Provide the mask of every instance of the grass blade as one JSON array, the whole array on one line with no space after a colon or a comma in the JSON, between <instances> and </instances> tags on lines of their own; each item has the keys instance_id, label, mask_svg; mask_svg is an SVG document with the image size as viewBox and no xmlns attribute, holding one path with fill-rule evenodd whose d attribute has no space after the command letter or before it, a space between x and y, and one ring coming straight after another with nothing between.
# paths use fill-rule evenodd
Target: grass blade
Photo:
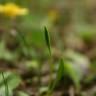
<instances>
[{"instance_id":1,"label":"grass blade","mask_svg":"<svg viewBox=\"0 0 96 96\"><path fill-rule=\"evenodd\" d=\"M6 80L3 72L1 72L4 82L5 86L5 92L6 96L9 96L9 91L8 87L7 80Z\"/></svg>"},{"instance_id":2,"label":"grass blade","mask_svg":"<svg viewBox=\"0 0 96 96\"><path fill-rule=\"evenodd\" d=\"M64 67L64 62L62 58L61 57L59 64L58 72L57 73L56 79L52 86L49 87L49 91L48 94L51 94L56 86L57 84L58 86L58 83L61 79L63 75Z\"/></svg>"},{"instance_id":3,"label":"grass blade","mask_svg":"<svg viewBox=\"0 0 96 96\"><path fill-rule=\"evenodd\" d=\"M46 44L48 48L50 55L51 57L51 49L50 38L49 33L46 27L44 27L45 37Z\"/></svg>"}]
</instances>

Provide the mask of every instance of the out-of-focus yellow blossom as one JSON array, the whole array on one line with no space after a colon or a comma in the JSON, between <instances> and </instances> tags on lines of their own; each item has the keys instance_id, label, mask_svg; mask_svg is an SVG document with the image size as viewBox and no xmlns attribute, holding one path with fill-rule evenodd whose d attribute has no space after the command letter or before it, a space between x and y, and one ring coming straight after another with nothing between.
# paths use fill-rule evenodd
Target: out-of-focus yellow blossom
<instances>
[{"instance_id":1,"label":"out-of-focus yellow blossom","mask_svg":"<svg viewBox=\"0 0 96 96\"><path fill-rule=\"evenodd\" d=\"M3 12L3 5L0 5L0 12Z\"/></svg>"},{"instance_id":2,"label":"out-of-focus yellow blossom","mask_svg":"<svg viewBox=\"0 0 96 96\"><path fill-rule=\"evenodd\" d=\"M48 17L54 22L55 21L59 18L59 14L57 10L51 10L50 12L49 10Z\"/></svg>"},{"instance_id":3,"label":"out-of-focus yellow blossom","mask_svg":"<svg viewBox=\"0 0 96 96\"><path fill-rule=\"evenodd\" d=\"M7 16L11 17L15 17L19 15L24 15L28 14L28 9L26 8L22 8L13 3L8 3L4 5L0 5L0 13L2 13Z\"/></svg>"}]
</instances>

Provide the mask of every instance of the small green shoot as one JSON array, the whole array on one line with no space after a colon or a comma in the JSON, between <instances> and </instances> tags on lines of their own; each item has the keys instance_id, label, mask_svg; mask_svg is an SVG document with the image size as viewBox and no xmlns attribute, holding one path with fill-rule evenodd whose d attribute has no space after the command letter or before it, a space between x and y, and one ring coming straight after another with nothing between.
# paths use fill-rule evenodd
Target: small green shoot
<instances>
[{"instance_id":1,"label":"small green shoot","mask_svg":"<svg viewBox=\"0 0 96 96\"><path fill-rule=\"evenodd\" d=\"M51 57L52 54L51 49L50 38L49 33L46 27L44 27L45 37L46 44L48 48L50 55Z\"/></svg>"},{"instance_id":2,"label":"small green shoot","mask_svg":"<svg viewBox=\"0 0 96 96\"><path fill-rule=\"evenodd\" d=\"M54 65L52 63L52 54L51 49L50 38L49 33L46 27L44 27L45 37L45 41L49 51L50 57L50 63L49 61L50 67L50 80L49 89L47 93L49 96L50 91L50 87L52 83L53 78L52 77L54 76L52 76L54 69Z\"/></svg>"},{"instance_id":3,"label":"small green shoot","mask_svg":"<svg viewBox=\"0 0 96 96\"><path fill-rule=\"evenodd\" d=\"M64 62L62 58L61 57L59 64L59 66L57 74L56 79L53 83L53 85L49 87L50 89L48 94L51 94L56 86L56 84L57 86L59 82L63 76L64 70Z\"/></svg>"},{"instance_id":4,"label":"small green shoot","mask_svg":"<svg viewBox=\"0 0 96 96\"><path fill-rule=\"evenodd\" d=\"M74 84L75 84L76 88L80 89L80 79L78 73L77 74L76 70L74 70L73 66L72 68L73 65L68 62L65 60L65 61L61 58L59 65L58 72L57 73L56 80L52 83L54 84L50 86L48 91L47 96L51 96L49 95L52 94L53 91L56 86L64 75L65 74L72 79Z\"/></svg>"},{"instance_id":5,"label":"small green shoot","mask_svg":"<svg viewBox=\"0 0 96 96\"><path fill-rule=\"evenodd\" d=\"M3 72L1 72L3 79L5 86L5 92L6 96L9 96L9 91L8 87L7 80L6 80Z\"/></svg>"}]
</instances>

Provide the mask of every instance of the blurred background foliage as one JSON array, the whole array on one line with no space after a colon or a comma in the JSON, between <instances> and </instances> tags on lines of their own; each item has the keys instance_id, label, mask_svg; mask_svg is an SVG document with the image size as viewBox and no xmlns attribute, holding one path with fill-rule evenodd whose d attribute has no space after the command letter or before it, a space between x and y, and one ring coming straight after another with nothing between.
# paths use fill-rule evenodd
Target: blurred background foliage
<instances>
[{"instance_id":1,"label":"blurred background foliage","mask_svg":"<svg viewBox=\"0 0 96 96\"><path fill-rule=\"evenodd\" d=\"M54 91L52 96L66 96L66 94L64 93L70 92L67 94L80 94L77 96L95 96L96 92L96 56L96 1L94 0L0 0L0 5L4 5L10 3L16 4L16 6L20 6L20 8L25 8L27 9L29 13L25 15L19 16L15 16L12 18L8 17L10 16L4 15L0 10L0 70L5 72L4 73L7 80L8 79L9 88L10 94L18 94L18 96L34 96L31 94L35 94L35 96L38 96L44 92L45 94L48 89L50 68L49 67L49 63L52 63L54 69L52 73L52 81L57 80L56 83L59 79L59 81L55 88L59 89L61 95L55 95L59 92L56 90ZM52 60L51 61L47 49L46 42L44 33L44 29L45 25L48 30L51 41ZM2 78L2 76L0 76L0 86L2 93L4 90L4 84ZM72 87L71 86L77 85L81 88L80 92L76 92L78 88L76 90ZM68 88L65 85L70 86L68 90L71 90L72 92L71 92L64 90ZM62 56L64 60L64 61L59 62L59 61ZM62 64L64 65L64 69L62 69ZM90 91L88 93L87 85ZM58 80L56 78L56 73L57 75ZM67 95L70 96L76 96L74 95ZM84 91L84 95L80 95L83 93ZM73 92L72 89L72 88L74 89ZM4 93L3 96L5 96ZM64 88L61 87L63 86Z\"/></svg>"}]
</instances>

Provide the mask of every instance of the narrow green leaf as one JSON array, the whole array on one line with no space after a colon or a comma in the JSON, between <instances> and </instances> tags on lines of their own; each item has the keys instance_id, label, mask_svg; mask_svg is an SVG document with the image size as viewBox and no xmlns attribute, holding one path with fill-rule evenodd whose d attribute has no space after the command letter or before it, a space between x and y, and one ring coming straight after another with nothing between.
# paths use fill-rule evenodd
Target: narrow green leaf
<instances>
[{"instance_id":1,"label":"narrow green leaf","mask_svg":"<svg viewBox=\"0 0 96 96\"><path fill-rule=\"evenodd\" d=\"M49 93L52 93L54 89L59 82L63 76L64 68L64 62L62 58L61 59L59 63L58 71L57 74L56 79L52 86L49 87Z\"/></svg>"},{"instance_id":2,"label":"narrow green leaf","mask_svg":"<svg viewBox=\"0 0 96 96\"><path fill-rule=\"evenodd\" d=\"M55 86L57 84L62 77L63 75L64 67L64 63L62 57L59 64L59 66L56 78L56 82Z\"/></svg>"},{"instance_id":3,"label":"narrow green leaf","mask_svg":"<svg viewBox=\"0 0 96 96\"><path fill-rule=\"evenodd\" d=\"M51 57L51 49L50 38L49 33L46 27L44 27L45 36L45 40L49 51Z\"/></svg>"},{"instance_id":4,"label":"narrow green leaf","mask_svg":"<svg viewBox=\"0 0 96 96\"><path fill-rule=\"evenodd\" d=\"M3 79L5 86L5 95L8 96L9 96L9 92L8 87L7 80L6 80L3 72L1 72Z\"/></svg>"}]
</instances>

